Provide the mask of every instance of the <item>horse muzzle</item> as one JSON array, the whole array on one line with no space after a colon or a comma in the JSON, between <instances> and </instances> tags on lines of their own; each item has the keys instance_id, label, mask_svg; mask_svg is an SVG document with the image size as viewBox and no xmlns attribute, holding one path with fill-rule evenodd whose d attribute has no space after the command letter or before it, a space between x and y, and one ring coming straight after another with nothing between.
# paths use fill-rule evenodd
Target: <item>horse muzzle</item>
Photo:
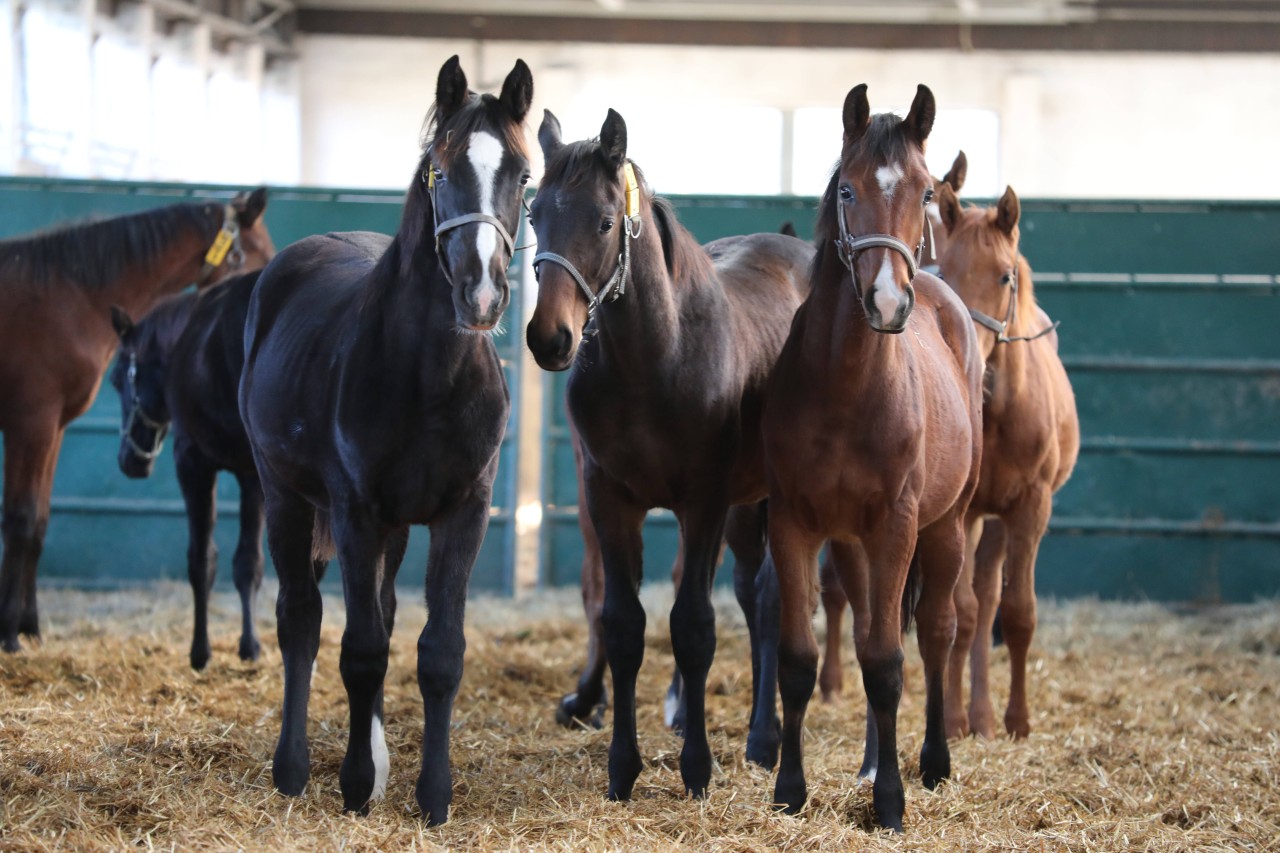
<instances>
[{"instance_id":1,"label":"horse muzzle","mask_svg":"<svg viewBox=\"0 0 1280 853\"><path fill-rule=\"evenodd\" d=\"M905 330L907 322L914 308L916 299L913 285L909 283L903 287L901 292L906 297L898 300L896 308L892 316L887 319L883 317L873 289L863 301L868 322L872 329L878 332L888 334L900 334Z\"/></svg>"}]
</instances>

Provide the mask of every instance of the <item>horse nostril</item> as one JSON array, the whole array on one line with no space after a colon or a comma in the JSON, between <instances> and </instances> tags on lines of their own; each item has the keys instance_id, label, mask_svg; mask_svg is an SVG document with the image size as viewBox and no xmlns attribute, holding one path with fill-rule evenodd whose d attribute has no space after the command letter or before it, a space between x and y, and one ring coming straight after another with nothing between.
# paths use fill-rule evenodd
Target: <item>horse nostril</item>
<instances>
[{"instance_id":1,"label":"horse nostril","mask_svg":"<svg viewBox=\"0 0 1280 853\"><path fill-rule=\"evenodd\" d=\"M557 334L554 342L556 347L556 356L562 359L568 357L573 345L572 333L567 327L561 327Z\"/></svg>"}]
</instances>

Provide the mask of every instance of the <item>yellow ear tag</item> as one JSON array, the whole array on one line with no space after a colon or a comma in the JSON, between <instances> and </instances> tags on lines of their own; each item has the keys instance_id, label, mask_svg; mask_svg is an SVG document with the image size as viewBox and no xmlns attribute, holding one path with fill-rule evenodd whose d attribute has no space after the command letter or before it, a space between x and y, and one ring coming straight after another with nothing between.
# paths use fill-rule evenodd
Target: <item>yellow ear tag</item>
<instances>
[{"instance_id":1,"label":"yellow ear tag","mask_svg":"<svg viewBox=\"0 0 1280 853\"><path fill-rule=\"evenodd\" d=\"M639 216L639 188L632 165L629 161L624 163L625 199L625 214L627 218L635 218Z\"/></svg>"},{"instance_id":2,"label":"yellow ear tag","mask_svg":"<svg viewBox=\"0 0 1280 853\"><path fill-rule=\"evenodd\" d=\"M434 189L435 183L435 171L433 166L429 164L427 172L427 181L429 190Z\"/></svg>"},{"instance_id":3,"label":"yellow ear tag","mask_svg":"<svg viewBox=\"0 0 1280 853\"><path fill-rule=\"evenodd\" d=\"M224 227L219 232L205 257L205 262L216 267L222 263L233 243L234 238L232 232Z\"/></svg>"}]
</instances>

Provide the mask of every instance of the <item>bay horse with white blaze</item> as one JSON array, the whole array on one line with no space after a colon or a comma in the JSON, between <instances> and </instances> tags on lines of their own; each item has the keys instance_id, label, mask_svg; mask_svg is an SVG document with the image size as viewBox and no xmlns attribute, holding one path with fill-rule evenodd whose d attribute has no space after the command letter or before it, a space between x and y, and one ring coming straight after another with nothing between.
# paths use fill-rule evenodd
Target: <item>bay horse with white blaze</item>
<instances>
[{"instance_id":1,"label":"bay horse with white blaze","mask_svg":"<svg viewBox=\"0 0 1280 853\"><path fill-rule=\"evenodd\" d=\"M511 297L506 276L529 167L522 125L532 100L533 76L519 59L497 96L471 93L456 55L440 69L426 147L406 196L401 226L394 238L360 231L310 237L284 249L263 273L249 306L239 403L264 492L269 545L279 577L278 634L285 667L283 722L273 765L274 784L283 794L300 795L311 773L306 727L312 665L318 649L322 605L312 560L335 546L341 567L347 620L339 664L349 700L350 732L339 778L345 810L361 812L384 793L390 765L383 734L383 687L396 605L394 584L412 524L427 524L431 535L425 586L428 620L418 642L417 676L424 704L422 762L415 797L429 825L446 821L453 791L449 759L451 712L463 671L463 624L469 577L486 531L500 444L509 412L507 384L491 334Z\"/></svg>"},{"instance_id":2,"label":"bay horse with white blaze","mask_svg":"<svg viewBox=\"0 0 1280 853\"><path fill-rule=\"evenodd\" d=\"M121 397L123 425L118 460L122 473L131 478L149 477L171 426L175 467L188 519L188 575L195 601L194 628L190 659L193 669L204 669L210 657L208 630L208 598L216 576L218 550L212 539L216 518L216 481L219 470L231 471L239 485L239 540L233 558L233 580L241 601L242 627L238 653L242 660L257 660L260 649L255 627L256 597L263 578L262 530L263 524L262 492L237 404L240 375L244 364L244 328L248 305L260 272L252 272L197 293L185 293L165 301L136 324L118 307L112 312L121 347L109 379Z\"/></svg>"},{"instance_id":3,"label":"bay horse with white blaze","mask_svg":"<svg viewBox=\"0 0 1280 853\"><path fill-rule=\"evenodd\" d=\"M805 242L774 233L725 238L701 247L678 221L669 202L654 196L627 155L627 128L621 116L610 109L598 139L564 144L557 119L548 112L538 133L547 164L530 216L541 250L534 263L540 280L537 307L527 327L527 343L540 367L570 371L566 394L570 418L581 445L585 505L603 557L604 593L601 618L614 695L614 728L609 760L609 798L628 800L642 767L636 731L635 682L643 658L645 614L637 595L642 576L642 525L649 508L670 507L680 523L684 568L670 619L674 655L684 684L686 716L680 766L687 793L705 795L713 766L705 728L705 687L717 639L709 591L725 533L738 558L737 589L751 628L754 662L769 651L756 623L755 587L765 555L761 501L765 494L759 422L764 384L803 291L812 250ZM771 766L778 735L773 698L774 676L757 666L748 757Z\"/></svg>"},{"instance_id":4,"label":"bay horse with white blaze","mask_svg":"<svg viewBox=\"0 0 1280 853\"><path fill-rule=\"evenodd\" d=\"M810 294L798 312L768 384L763 422L769 489L769 548L776 564L781 594L779 685L784 708L782 753L774 800L794 813L807 798L801 746L804 715L816 681L818 651L811 622L817 594L814 560L828 538L837 574L854 607L857 652L876 731L879 761L873 788L874 815L881 826L901 831L904 797L896 750L896 719L902 684L901 609L913 553L917 555L920 596L916 614L927 688L926 731L920 759L925 785L931 788L951 773L943 722L943 682L956 622L952 594L964 560L964 519L977 482L981 453L981 354L964 304L942 281L917 269L927 204L932 200L932 181L924 163L924 146L936 115L933 94L921 85L905 120L886 113L872 118L864 84L851 89L843 105L843 151L821 203Z\"/></svg>"},{"instance_id":5,"label":"bay horse with white blaze","mask_svg":"<svg viewBox=\"0 0 1280 853\"><path fill-rule=\"evenodd\" d=\"M1036 303L1030 266L1019 250L1020 201L1010 187L993 208L962 208L954 193L945 187L939 196L939 209L950 245L941 259L942 274L964 301L973 316L986 362L983 459L978 489L970 507L965 570L956 588L958 632L950 663L946 702L947 734L953 737L972 732L991 739L995 728L989 684L990 637L998 606L1003 636L1010 652L1011 688L1003 725L1013 737L1026 737L1030 730L1026 685L1027 652L1036 626L1035 559L1051 514L1052 496L1066 482L1077 460L1080 442L1078 416L1071 384L1058 353L1056 326ZM968 718L964 714L963 677L966 653L972 657L972 695Z\"/></svg>"},{"instance_id":6,"label":"bay horse with white blaze","mask_svg":"<svg viewBox=\"0 0 1280 853\"><path fill-rule=\"evenodd\" d=\"M0 432L4 432L3 561L0 565L0 650L18 651L20 634L39 637L36 575L49 515L50 495L59 451L67 425L91 407L118 340L110 321L110 306L119 306L133 316L142 316L161 299L195 282L202 287L216 282L240 268L261 268L275 251L262 219L266 196L262 189L224 203L211 201L179 204L0 242Z\"/></svg>"}]
</instances>

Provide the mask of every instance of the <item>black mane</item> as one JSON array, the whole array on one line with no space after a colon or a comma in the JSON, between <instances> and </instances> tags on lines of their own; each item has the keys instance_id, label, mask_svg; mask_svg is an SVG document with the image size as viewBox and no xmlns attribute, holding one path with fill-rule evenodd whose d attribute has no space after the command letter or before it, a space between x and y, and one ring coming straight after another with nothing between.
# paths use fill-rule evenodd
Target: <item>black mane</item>
<instances>
[{"instance_id":1,"label":"black mane","mask_svg":"<svg viewBox=\"0 0 1280 853\"><path fill-rule=\"evenodd\" d=\"M115 281L128 267L150 264L181 235L193 231L201 234L211 243L223 220L222 206L204 203L185 203L102 220L60 227L31 235L0 241L0 281L10 282L22 280L44 285L59 278L69 279L90 290L99 290Z\"/></svg>"}]
</instances>

